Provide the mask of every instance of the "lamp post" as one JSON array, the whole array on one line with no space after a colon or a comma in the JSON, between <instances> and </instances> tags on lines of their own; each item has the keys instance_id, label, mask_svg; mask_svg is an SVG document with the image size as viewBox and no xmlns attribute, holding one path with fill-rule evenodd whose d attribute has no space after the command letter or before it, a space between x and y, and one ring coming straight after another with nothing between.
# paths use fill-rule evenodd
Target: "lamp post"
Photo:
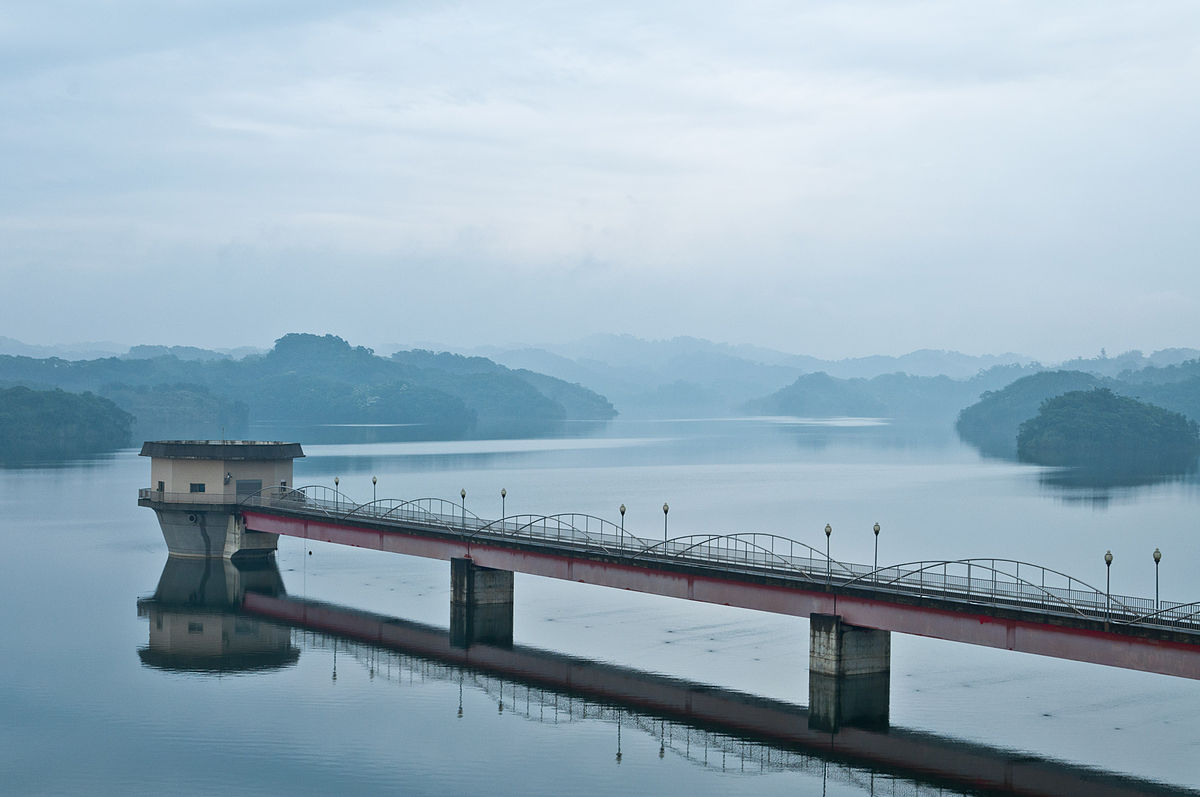
<instances>
[{"instance_id":1,"label":"lamp post","mask_svg":"<svg viewBox=\"0 0 1200 797\"><path fill-rule=\"evenodd\" d=\"M1155 564L1155 610L1158 611L1160 607L1159 594L1159 566L1162 556L1160 550L1156 547L1153 553L1153 557Z\"/></svg>"},{"instance_id":2,"label":"lamp post","mask_svg":"<svg viewBox=\"0 0 1200 797\"><path fill-rule=\"evenodd\" d=\"M1104 559L1106 566L1106 623L1111 619L1111 592L1110 588L1111 580L1111 566L1113 559L1113 555L1110 549L1105 554Z\"/></svg>"},{"instance_id":3,"label":"lamp post","mask_svg":"<svg viewBox=\"0 0 1200 797\"><path fill-rule=\"evenodd\" d=\"M667 515L669 511L669 506L665 501L663 505L664 519L664 542L668 540L667 533Z\"/></svg>"},{"instance_id":4,"label":"lamp post","mask_svg":"<svg viewBox=\"0 0 1200 797\"><path fill-rule=\"evenodd\" d=\"M377 484L377 477L373 475L372 477L373 493L373 504L377 499L377 492L376 488Z\"/></svg>"},{"instance_id":5,"label":"lamp post","mask_svg":"<svg viewBox=\"0 0 1200 797\"><path fill-rule=\"evenodd\" d=\"M334 480L335 486L335 511L341 508L340 507L339 477L335 476Z\"/></svg>"},{"instance_id":6,"label":"lamp post","mask_svg":"<svg viewBox=\"0 0 1200 797\"><path fill-rule=\"evenodd\" d=\"M500 493L502 500L502 520L506 515L506 489L502 487Z\"/></svg>"},{"instance_id":7,"label":"lamp post","mask_svg":"<svg viewBox=\"0 0 1200 797\"><path fill-rule=\"evenodd\" d=\"M620 523L622 538L624 534L624 519L626 512L626 506L622 503L619 508L620 517L621 517Z\"/></svg>"},{"instance_id":8,"label":"lamp post","mask_svg":"<svg viewBox=\"0 0 1200 797\"><path fill-rule=\"evenodd\" d=\"M878 541L881 528L879 523L877 521L873 527L875 539L874 566L874 573L876 584L878 581Z\"/></svg>"},{"instance_id":9,"label":"lamp post","mask_svg":"<svg viewBox=\"0 0 1200 797\"><path fill-rule=\"evenodd\" d=\"M832 531L831 525L827 523L824 530L827 538L827 589L831 583L831 569L830 546L830 539Z\"/></svg>"},{"instance_id":10,"label":"lamp post","mask_svg":"<svg viewBox=\"0 0 1200 797\"><path fill-rule=\"evenodd\" d=\"M460 495L462 503L462 525L465 530L465 502L466 492L464 487L460 491Z\"/></svg>"}]
</instances>

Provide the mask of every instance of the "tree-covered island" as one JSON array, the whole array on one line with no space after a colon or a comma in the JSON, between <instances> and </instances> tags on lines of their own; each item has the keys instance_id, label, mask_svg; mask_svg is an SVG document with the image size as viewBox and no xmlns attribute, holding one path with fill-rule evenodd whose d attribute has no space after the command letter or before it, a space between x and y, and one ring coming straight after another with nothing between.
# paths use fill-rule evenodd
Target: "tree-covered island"
<instances>
[{"instance_id":1,"label":"tree-covered island","mask_svg":"<svg viewBox=\"0 0 1200 797\"><path fill-rule=\"evenodd\" d=\"M133 416L120 409L111 401L88 392L77 394L60 390L38 391L21 386L0 390L0 460L16 460L34 457L71 455L111 450L129 445Z\"/></svg>"},{"instance_id":2,"label":"tree-covered island","mask_svg":"<svg viewBox=\"0 0 1200 797\"><path fill-rule=\"evenodd\" d=\"M1196 423L1181 414L1128 397L1118 395L1105 388L1071 391L1044 401L1036 415L1020 425L1017 437L1017 452L1019 460L1042 465L1069 466L1133 473L1178 473L1193 466L1200 451L1200 432Z\"/></svg>"}]
</instances>

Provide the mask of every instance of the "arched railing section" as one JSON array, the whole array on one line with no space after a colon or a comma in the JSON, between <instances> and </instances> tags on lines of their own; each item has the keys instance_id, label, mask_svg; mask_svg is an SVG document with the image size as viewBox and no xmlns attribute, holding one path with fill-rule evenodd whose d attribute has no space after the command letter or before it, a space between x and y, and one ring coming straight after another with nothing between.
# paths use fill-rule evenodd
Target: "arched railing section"
<instances>
[{"instance_id":1,"label":"arched railing section","mask_svg":"<svg viewBox=\"0 0 1200 797\"><path fill-rule=\"evenodd\" d=\"M914 592L918 595L1017 608L1064 612L1085 617L1102 618L1132 613L1136 609L1129 604L1143 599L1106 594L1086 582L1059 571L1023 561L992 558L906 562L875 569L853 566L859 573L843 585L892 591Z\"/></svg>"},{"instance_id":2,"label":"arched railing section","mask_svg":"<svg viewBox=\"0 0 1200 797\"><path fill-rule=\"evenodd\" d=\"M997 558L913 561L876 568L830 559L819 549L788 537L768 533L694 534L654 542L637 536L610 520L585 513L515 515L486 521L458 502L434 497L411 500L380 499L362 504L323 484L295 488L269 487L238 500L240 506L281 507L313 513L333 519L358 519L435 527L474 542L490 538L515 538L572 545L581 549L638 560L668 560L781 573L838 589L854 588L907 594L1024 610L1037 610L1102 620L1121 625L1154 625L1200 630L1200 603L1155 603L1154 599L1107 593L1074 576L1029 562Z\"/></svg>"},{"instance_id":3,"label":"arched railing section","mask_svg":"<svg viewBox=\"0 0 1200 797\"><path fill-rule=\"evenodd\" d=\"M295 488L271 487L265 488L240 500L239 506L253 506L282 507L314 512L333 519L401 520L438 526L455 533L460 533L466 528L486 525L475 513L458 503L440 498L425 498L412 500L380 499L360 504L338 490L322 485L307 485Z\"/></svg>"},{"instance_id":4,"label":"arched railing section","mask_svg":"<svg viewBox=\"0 0 1200 797\"><path fill-rule=\"evenodd\" d=\"M364 506L364 511L358 512L360 516L383 521L405 521L438 526L454 533L463 533L466 528L481 526L485 522L470 509L450 500L430 497L410 500L379 499Z\"/></svg>"},{"instance_id":5,"label":"arched railing section","mask_svg":"<svg viewBox=\"0 0 1200 797\"><path fill-rule=\"evenodd\" d=\"M830 578L836 572L841 580L853 574L846 565L826 557L824 553L802 542L774 534L751 532L720 535L689 535L656 542L635 555L634 558L660 557L681 560L691 559L759 569L784 569L814 580Z\"/></svg>"},{"instance_id":6,"label":"arched railing section","mask_svg":"<svg viewBox=\"0 0 1200 797\"><path fill-rule=\"evenodd\" d=\"M1150 624L1193 629L1200 626L1200 601L1187 603L1181 603L1161 601L1158 608L1151 612L1134 617L1122 618L1115 618L1114 622L1127 625Z\"/></svg>"},{"instance_id":7,"label":"arched railing section","mask_svg":"<svg viewBox=\"0 0 1200 797\"><path fill-rule=\"evenodd\" d=\"M472 531L467 537L474 540L489 535L512 537L523 537L542 541L573 542L608 554L627 553L644 549L648 543L609 520L585 513L563 513L555 515L535 515L531 514L515 515L493 521Z\"/></svg>"}]
</instances>

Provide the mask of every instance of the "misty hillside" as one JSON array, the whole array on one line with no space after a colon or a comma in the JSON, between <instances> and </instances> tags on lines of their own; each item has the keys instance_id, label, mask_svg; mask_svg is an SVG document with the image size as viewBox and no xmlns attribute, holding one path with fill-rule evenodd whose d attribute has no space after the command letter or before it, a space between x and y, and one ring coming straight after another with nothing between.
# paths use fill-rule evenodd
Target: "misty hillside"
<instances>
[{"instance_id":1,"label":"misty hillside","mask_svg":"<svg viewBox=\"0 0 1200 797\"><path fill-rule=\"evenodd\" d=\"M615 411L608 401L590 390L542 374L511 370L485 359L414 351L383 359L364 347L355 347L338 337L291 333L279 339L271 351L237 360L226 358L183 359L173 354L144 358L108 358L80 361L0 355L0 384L97 392L137 416L136 437L212 437L241 435L249 422L418 424L438 435L456 436L470 433L494 435L540 433L565 420L602 420L614 417Z\"/></svg>"},{"instance_id":2,"label":"misty hillside","mask_svg":"<svg viewBox=\"0 0 1200 797\"><path fill-rule=\"evenodd\" d=\"M129 347L109 341L71 344L43 345L28 344L12 338L0 336L0 355L25 356L35 358L50 358L55 357L66 360L89 360L113 357L144 359L172 354L182 360L239 359L248 355L266 353L262 348L244 346L231 349L208 349L192 346L136 345Z\"/></svg>"},{"instance_id":3,"label":"misty hillside","mask_svg":"<svg viewBox=\"0 0 1200 797\"><path fill-rule=\"evenodd\" d=\"M917 376L901 373L882 374L869 379L860 377L845 379L822 373L802 375L786 387L766 396L744 403L742 410L752 414L809 417L882 417L898 420L950 424L961 409L974 401L984 392L1007 384L1037 366L1006 365L993 367L969 379L952 379L947 376Z\"/></svg>"},{"instance_id":4,"label":"misty hillside","mask_svg":"<svg viewBox=\"0 0 1200 797\"><path fill-rule=\"evenodd\" d=\"M522 348L481 348L476 351L510 367L531 369L584 385L608 397L624 416L646 417L687 416L740 412L750 403L792 384L802 375L820 373L839 379L867 379L905 371L909 376L966 379L999 365L1030 365L1030 358L1014 355L971 356L956 352L923 350L898 357L875 356L832 361L747 345L727 345L690 336L652 342L627 335L594 335L569 344ZM864 388L860 397L862 406L874 406L868 398L873 390ZM829 396L830 407L839 403ZM852 395L858 388L847 388Z\"/></svg>"}]
</instances>

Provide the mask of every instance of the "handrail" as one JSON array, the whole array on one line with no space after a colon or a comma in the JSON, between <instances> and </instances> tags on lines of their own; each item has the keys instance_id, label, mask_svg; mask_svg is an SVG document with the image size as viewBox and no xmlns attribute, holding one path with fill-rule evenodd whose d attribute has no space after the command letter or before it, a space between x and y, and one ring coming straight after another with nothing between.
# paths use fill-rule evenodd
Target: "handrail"
<instances>
[{"instance_id":1,"label":"handrail","mask_svg":"<svg viewBox=\"0 0 1200 797\"><path fill-rule=\"evenodd\" d=\"M972 558L933 561L921 560L876 567L843 562L827 556L824 551L790 537L762 532L723 534L693 534L652 542L605 518L585 513L521 514L487 521L456 501L433 497L400 501L384 498L361 504L325 484L290 488L271 486L244 496L163 492L140 488L138 498L177 504L235 504L240 507L280 508L334 519L366 521L400 527L423 527L459 537L468 544L491 540L522 540L644 561L670 561L725 570L738 569L805 580L815 589L838 591L857 589L897 595L910 595L1027 611L1036 607L1042 612L1104 621L1113 625L1171 628L1200 633L1200 602L1164 605L1149 598L1112 594L1064 572L1025 561L1003 558Z\"/></svg>"}]
</instances>

